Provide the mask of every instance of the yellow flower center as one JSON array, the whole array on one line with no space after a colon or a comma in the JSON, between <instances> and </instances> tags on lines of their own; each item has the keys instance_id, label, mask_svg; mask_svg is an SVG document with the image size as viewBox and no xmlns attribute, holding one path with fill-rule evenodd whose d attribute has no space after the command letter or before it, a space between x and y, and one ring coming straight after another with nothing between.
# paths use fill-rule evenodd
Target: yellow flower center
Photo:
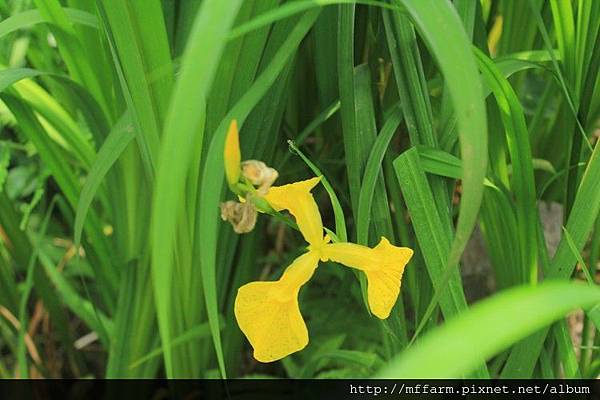
<instances>
[{"instance_id":1,"label":"yellow flower center","mask_svg":"<svg viewBox=\"0 0 600 400\"><path fill-rule=\"evenodd\" d=\"M326 262L330 258L328 258L323 250L327 244L331 242L330 236L326 235L325 234L322 241L320 242L309 245L307 248L310 252L316 253L319 257L320 261Z\"/></svg>"}]
</instances>

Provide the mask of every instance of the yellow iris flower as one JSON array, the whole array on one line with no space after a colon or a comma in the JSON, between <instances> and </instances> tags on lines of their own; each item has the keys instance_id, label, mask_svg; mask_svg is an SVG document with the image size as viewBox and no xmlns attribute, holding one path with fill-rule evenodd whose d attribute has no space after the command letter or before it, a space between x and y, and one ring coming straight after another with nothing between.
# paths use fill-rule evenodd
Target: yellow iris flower
<instances>
[{"instance_id":1,"label":"yellow iris flower","mask_svg":"<svg viewBox=\"0 0 600 400\"><path fill-rule=\"evenodd\" d=\"M235 302L234 311L239 327L248 339L254 349L254 358L262 363L276 361L302 349L308 344L308 330L299 309L298 298L299 290L312 276L320 261L333 261L363 271L366 275L368 283L367 291L369 308L374 315L381 319L387 318L398 297L404 268L414 253L410 248L394 246L383 236L378 245L372 248L351 243L330 243L329 237L325 235L320 212L311 191L320 181L320 176L307 180L280 186L269 187L265 194L260 196L275 211L288 211L295 219L299 230L308 244L307 251L292 262L277 281L268 282L260 281L248 283L239 288ZM237 184L233 180L236 173L239 180L241 174L237 128L234 121L227 137L225 153L226 173L230 186Z\"/></svg>"}]
</instances>

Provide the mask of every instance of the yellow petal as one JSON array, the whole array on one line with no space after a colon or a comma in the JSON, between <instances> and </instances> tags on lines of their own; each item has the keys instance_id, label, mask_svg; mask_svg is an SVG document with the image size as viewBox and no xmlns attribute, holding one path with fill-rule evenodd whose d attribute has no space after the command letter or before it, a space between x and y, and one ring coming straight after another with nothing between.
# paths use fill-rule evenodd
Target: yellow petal
<instances>
[{"instance_id":1,"label":"yellow petal","mask_svg":"<svg viewBox=\"0 0 600 400\"><path fill-rule=\"evenodd\" d=\"M285 271L281 278L274 282L251 282L239 288L235 302L234 311L239 327L248 339L254 349L254 358L261 362L270 362L278 360L302 349L308 344L308 332L300 311L297 298L300 287L310 279L318 263L318 253L308 252L297 258Z\"/></svg>"},{"instance_id":2,"label":"yellow petal","mask_svg":"<svg viewBox=\"0 0 600 400\"><path fill-rule=\"evenodd\" d=\"M400 289L402 276L406 265L412 256L413 252L410 248L398 247L391 244L386 238L382 237L379 244L373 248L350 243L335 243L325 245L322 249L322 259L330 260L364 271L367 276L368 284L368 302L372 313L381 319L387 318L398 297Z\"/></svg>"},{"instance_id":3,"label":"yellow petal","mask_svg":"<svg viewBox=\"0 0 600 400\"><path fill-rule=\"evenodd\" d=\"M241 155L240 150L238 129L236 120L232 120L227 134L224 151L225 171L227 180L230 185L236 184L239 180L241 172Z\"/></svg>"},{"instance_id":4,"label":"yellow petal","mask_svg":"<svg viewBox=\"0 0 600 400\"><path fill-rule=\"evenodd\" d=\"M300 231L307 242L312 245L317 246L321 245L323 241L323 228L321 216L317 205L310 191L319 183L321 177L316 177L311 179L280 186L271 187L264 198L276 211L287 210L294 216L298 225Z\"/></svg>"}]
</instances>

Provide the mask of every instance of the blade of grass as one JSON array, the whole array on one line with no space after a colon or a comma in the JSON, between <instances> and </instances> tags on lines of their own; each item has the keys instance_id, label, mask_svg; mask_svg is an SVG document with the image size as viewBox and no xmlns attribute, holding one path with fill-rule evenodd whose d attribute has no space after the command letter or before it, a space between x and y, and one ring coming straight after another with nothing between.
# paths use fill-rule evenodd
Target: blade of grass
<instances>
[{"instance_id":1,"label":"blade of grass","mask_svg":"<svg viewBox=\"0 0 600 400\"><path fill-rule=\"evenodd\" d=\"M308 0L304 1L300 0L284 4L270 11L263 14L244 24L237 27L230 32L229 39L232 40L260 28L282 19L288 18L313 8L320 8L328 5L345 4L361 4L379 7L392 10L401 11L403 8L380 1L358 0Z\"/></svg>"},{"instance_id":2,"label":"blade of grass","mask_svg":"<svg viewBox=\"0 0 600 400\"><path fill-rule=\"evenodd\" d=\"M340 114L342 125L344 151L347 167L348 184L353 213L356 220L356 214L361 175L359 159L361 160L355 111L356 104L354 90L355 86L354 79L354 31L355 5L340 5L338 8L339 12L337 38L338 36L337 51L338 84L340 103Z\"/></svg>"},{"instance_id":3,"label":"blade of grass","mask_svg":"<svg viewBox=\"0 0 600 400\"><path fill-rule=\"evenodd\" d=\"M520 287L504 291L475 305L467 312L431 332L416 345L399 356L377 374L377 378L410 378L414 379L443 378L458 378L476 368L482 358L488 359L522 338L558 319L575 308L586 308L600 302L600 289L564 282L541 283L538 287Z\"/></svg>"},{"instance_id":4,"label":"blade of grass","mask_svg":"<svg viewBox=\"0 0 600 400\"><path fill-rule=\"evenodd\" d=\"M463 163L463 191L455 233L448 257L445 263L447 267L457 265L466 244L475 225L483 192L483 184L487 163L487 145L485 105L481 83L478 79L464 78L477 76L476 64L471 53L471 45L456 11L448 1L439 2L416 0L402 0L401 3L405 8L435 60L444 78L457 118L459 129L460 147ZM446 40L450 35L454 39L451 41Z\"/></svg>"},{"instance_id":5,"label":"blade of grass","mask_svg":"<svg viewBox=\"0 0 600 400\"><path fill-rule=\"evenodd\" d=\"M172 286L174 236L177 222L172 213L184 195L184 184L191 157L192 150L201 152L203 149L192 149L188 143L202 143L202 140L196 141L195 136L203 133L198 131L205 117L204 108L197 109L198 105L204 104L225 44L225 38L232 25L242 1L236 0L225 3L219 0L208 0L203 3L197 16L183 57L179 78L175 85L165 122L153 198L151 237L152 245L152 269L156 306L167 376L176 377L172 349L168 346L173 335L174 315L172 296L174 288ZM208 314L212 337L222 377L226 376L219 335L218 314L214 284L207 279L203 288L207 301ZM202 268L205 272L211 267L202 262ZM207 242L212 239L203 235L202 240ZM206 41L207 36L215 39ZM204 253L212 250L203 249ZM211 231L208 236L215 235ZM163 238L168 238L167 244Z\"/></svg>"},{"instance_id":6,"label":"blade of grass","mask_svg":"<svg viewBox=\"0 0 600 400\"><path fill-rule=\"evenodd\" d=\"M14 86L16 90L56 131L54 136L60 139L60 143L82 163L84 167L88 168L94 155L94 150L88 139L84 130L76 123L62 106L47 92L33 81L29 79L38 76L45 76L53 78L59 82L64 83L70 94L76 96L79 92L84 97L80 99L83 103L82 111L86 112L86 116L95 120L95 116L97 104L88 96L86 96L79 85L66 76L43 72L27 68L12 68L0 70L0 93L10 86Z\"/></svg>"},{"instance_id":7,"label":"blade of grass","mask_svg":"<svg viewBox=\"0 0 600 400\"><path fill-rule=\"evenodd\" d=\"M584 273L585 277L589 285L595 285L595 282L580 252L578 251L577 246L574 242L570 234L567 229L563 225L562 229L564 237L569 247L573 254L576 258Z\"/></svg>"},{"instance_id":8,"label":"blade of grass","mask_svg":"<svg viewBox=\"0 0 600 400\"><path fill-rule=\"evenodd\" d=\"M534 284L537 280L537 245L536 222L537 212L535 186L532 157L527 128L523 111L516 94L508 82L490 59L474 47L475 53L479 61L483 76L490 87L500 110L503 124L505 128L509 152L513 170L511 182L516 200L516 214L519 233L520 260L523 284L528 281Z\"/></svg>"},{"instance_id":9,"label":"blade of grass","mask_svg":"<svg viewBox=\"0 0 600 400\"><path fill-rule=\"evenodd\" d=\"M442 227L443 223L434 204L433 195L429 186L424 172L420 164L418 152L415 147L405 152L394 161L394 166L410 215L411 220L428 272L436 293L425 315L431 315L433 308L438 301L446 319L453 317L467 309L467 305L458 271L452 264L447 268L445 263L451 244L451 237L447 234L447 230ZM488 375L484 364L478 368L477 376L484 376ZM423 327L424 321L428 319L424 317L419 328ZM413 340L418 334L421 329L417 329Z\"/></svg>"},{"instance_id":10,"label":"blade of grass","mask_svg":"<svg viewBox=\"0 0 600 400\"><path fill-rule=\"evenodd\" d=\"M83 229L85 219L89 208L95 196L96 192L101 184L106 174L117 160L130 142L136 136L129 118L129 114L125 114L115 125L100 149L92 166L80 193L76 211L75 221L73 231L75 247L78 247L81 242L81 236Z\"/></svg>"},{"instance_id":11,"label":"blade of grass","mask_svg":"<svg viewBox=\"0 0 600 400\"><path fill-rule=\"evenodd\" d=\"M183 334L173 339L169 347L174 347L179 346L193 339L208 337L211 335L210 328L208 323L204 323L200 325L192 328L187 331ZM164 348L160 347L153 350L143 357L140 358L131 363L130 368L135 368L142 364L147 362L152 359L161 356Z\"/></svg>"},{"instance_id":12,"label":"blade of grass","mask_svg":"<svg viewBox=\"0 0 600 400\"><path fill-rule=\"evenodd\" d=\"M364 224L360 221L370 221L373 199L378 176L380 175L381 165L390 142L399 125L402 120L402 115L399 108L394 108L378 135L376 140L371 149L364 171L364 175L362 180L358 203L357 222L356 228L357 230L357 243L368 243L368 235L369 223Z\"/></svg>"},{"instance_id":13,"label":"blade of grass","mask_svg":"<svg viewBox=\"0 0 600 400\"><path fill-rule=\"evenodd\" d=\"M356 209L354 212L357 217L355 223L358 234L359 225L366 225L360 229L367 233L365 242L361 242L357 234L357 244L370 245L368 232L370 228L376 244L382 236L395 243L393 228L391 224L390 211L381 164L372 166L372 170L367 171L366 168L369 156L376 142L377 134L376 121L372 89L371 76L367 64L363 64L355 68L354 76L355 108L358 146L360 158L351 161L359 164L360 186L357 195ZM372 199L372 207L369 214L362 220L358 218L360 194L364 184L363 176L368 173L375 175L374 197Z\"/></svg>"},{"instance_id":14,"label":"blade of grass","mask_svg":"<svg viewBox=\"0 0 600 400\"><path fill-rule=\"evenodd\" d=\"M56 267L53 262L43 249L40 249L38 255L41 264L48 277L55 287L57 292L67 307L89 326L93 331L97 333L100 340L104 346L109 346L111 334L113 327L112 321L93 304L88 300L82 298L71 284Z\"/></svg>"},{"instance_id":15,"label":"blade of grass","mask_svg":"<svg viewBox=\"0 0 600 400\"><path fill-rule=\"evenodd\" d=\"M23 292L20 299L18 316L20 324L19 327L19 337L17 357L19 369L19 376L24 379L28 379L30 375L26 355L27 350L25 339L27 332L28 323L27 318L27 306L34 283L35 269L38 263L37 259L41 244L42 238L46 234L51 215L57 198L53 198L50 203L46 212L38 233L38 237L34 245L32 254L29 258L24 285Z\"/></svg>"},{"instance_id":16,"label":"blade of grass","mask_svg":"<svg viewBox=\"0 0 600 400\"><path fill-rule=\"evenodd\" d=\"M325 109L318 115L316 116L314 120L301 131L293 140L294 145L301 146L308 136L314 132L317 128L327 121L334 115L338 112L340 108L340 104L339 100L337 100ZM276 170L283 170L292 153L290 152L286 152L281 161L276 164Z\"/></svg>"},{"instance_id":17,"label":"blade of grass","mask_svg":"<svg viewBox=\"0 0 600 400\"><path fill-rule=\"evenodd\" d=\"M73 24L67 16L65 11L58 0L34 0L35 3L40 13L49 24L49 28L56 39L59 52L72 79L86 87L91 94L98 102L108 116L109 105L108 94L103 90L103 86L99 80L92 65L88 63L88 58L79 56L84 53Z\"/></svg>"},{"instance_id":18,"label":"blade of grass","mask_svg":"<svg viewBox=\"0 0 600 400\"><path fill-rule=\"evenodd\" d=\"M39 10L36 9L32 10L27 10L9 17L0 22L0 38L18 30L27 28L37 24L47 22ZM97 19L94 15L84 11L72 8L63 8L64 11L68 19L73 23L80 24L94 28L99 28Z\"/></svg>"},{"instance_id":19,"label":"blade of grass","mask_svg":"<svg viewBox=\"0 0 600 400\"><path fill-rule=\"evenodd\" d=\"M110 31L110 35L122 70L124 82L131 97L132 110L140 126L140 132L145 136L153 166L158 157L160 132L165 120L173 82L173 70L165 25L160 2L152 0L143 2L137 1L127 2L104 0L99 3L106 18L106 29Z\"/></svg>"},{"instance_id":20,"label":"blade of grass","mask_svg":"<svg viewBox=\"0 0 600 400\"><path fill-rule=\"evenodd\" d=\"M554 335L557 345L557 352L563 366L564 375L566 379L580 379L582 378L575 353L573 344L566 321L564 318L554 325Z\"/></svg>"},{"instance_id":21,"label":"blade of grass","mask_svg":"<svg viewBox=\"0 0 600 400\"><path fill-rule=\"evenodd\" d=\"M336 229L335 233L338 239L343 242L347 242L347 235L345 217L338 198L330 183L325 176L315 164L302 153L293 141L289 140L288 144L290 148L294 153L298 154L301 158L313 172L317 176L321 176L321 182L328 194L331 202L334 214Z\"/></svg>"},{"instance_id":22,"label":"blade of grass","mask_svg":"<svg viewBox=\"0 0 600 400\"><path fill-rule=\"evenodd\" d=\"M567 221L566 229L571 235L571 239L579 253L582 249L592 229L600 209L600 182L597 178L600 174L600 145L597 144L584 173L570 214ZM548 330L544 329L521 342L513 348L501 375L504 378L529 377L532 373ZM556 252L551 262L550 268L546 275L547 279L568 279L572 273L577 258L571 249L565 236L563 236L560 241Z\"/></svg>"},{"instance_id":23,"label":"blade of grass","mask_svg":"<svg viewBox=\"0 0 600 400\"><path fill-rule=\"evenodd\" d=\"M534 0L528 0L534 16L535 16L536 23L544 41L544 44L549 52L556 75L570 110L572 114L582 139L591 152L593 149L578 118L577 108L576 107L573 89L566 80L565 76L564 76L552 49L551 41L543 20L539 12L535 7ZM561 61L565 62L564 57ZM563 53L562 57L566 56Z\"/></svg>"}]
</instances>

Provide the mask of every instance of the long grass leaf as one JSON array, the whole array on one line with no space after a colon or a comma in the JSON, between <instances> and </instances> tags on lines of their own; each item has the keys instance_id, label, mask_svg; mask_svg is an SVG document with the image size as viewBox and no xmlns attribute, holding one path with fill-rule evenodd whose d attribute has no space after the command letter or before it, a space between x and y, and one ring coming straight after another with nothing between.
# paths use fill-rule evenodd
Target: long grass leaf
<instances>
[{"instance_id":1,"label":"long grass leaf","mask_svg":"<svg viewBox=\"0 0 600 400\"><path fill-rule=\"evenodd\" d=\"M0 22L0 37L2 37L18 30L27 28L37 24L46 22L46 19L42 15L39 10L36 9L32 10L28 10L18 14L13 15ZM81 10L70 8L63 8L68 19L74 23L80 24L94 28L98 28L98 22L95 16L87 12Z\"/></svg>"},{"instance_id":2,"label":"long grass leaf","mask_svg":"<svg viewBox=\"0 0 600 400\"><path fill-rule=\"evenodd\" d=\"M520 339L556 320L575 308L586 308L600 302L600 289L578 284L559 282L541 284L537 287L519 287L505 291L474 306L468 311L427 335L416 345L399 356L376 375L381 378L410 378L414 379L447 378L458 378L474 369L482 358L488 359Z\"/></svg>"},{"instance_id":3,"label":"long grass leaf","mask_svg":"<svg viewBox=\"0 0 600 400\"><path fill-rule=\"evenodd\" d=\"M600 180L596 178L600 175L600 145L597 144L582 177L581 183L565 228L570 234L571 246L565 236L561 238L556 252L551 262L550 268L546 275L547 279L568 279L573 271L577 258L571 247L575 244L577 252L581 251L593 227L600 210ZM548 330L547 329L536 333L513 348L502 373L502 377L506 378L517 377L521 378L531 376Z\"/></svg>"},{"instance_id":4,"label":"long grass leaf","mask_svg":"<svg viewBox=\"0 0 600 400\"><path fill-rule=\"evenodd\" d=\"M74 227L74 241L76 246L80 245L85 217L98 189L107 173L131 141L135 137L135 133L130 123L129 115L125 114L117 123L101 147L91 168L85 183L82 188L77 206Z\"/></svg>"},{"instance_id":5,"label":"long grass leaf","mask_svg":"<svg viewBox=\"0 0 600 400\"><path fill-rule=\"evenodd\" d=\"M183 58L180 74L175 86L166 118L158 165L153 201L151 237L152 243L152 267L156 306L164 354L167 376L175 377L172 352L170 347L174 314L172 297L173 251L176 222L172 214L183 197L185 179L193 150L202 152L202 149L192 149L188 143L203 143L195 140L194 136L203 134L199 130L205 117L204 104L223 49L225 45L225 37L231 26L241 2L237 0L225 3L219 0L210 0L203 3L195 22ZM211 304L209 315L211 330L221 372L225 377L225 371L220 343L216 304ZM210 293L210 284L202 288L206 293ZM215 40L205 40L208 36ZM206 236L203 240L209 240Z\"/></svg>"},{"instance_id":6,"label":"long grass leaf","mask_svg":"<svg viewBox=\"0 0 600 400\"><path fill-rule=\"evenodd\" d=\"M448 1L435 2L430 0L403 0L399 3L404 5L412 20L436 61L444 77L454 108L460 130L460 146L463 163L463 192L459 217L446 266L456 265L475 225L483 192L483 184L487 163L487 154L486 115L481 82L477 79L464 79L465 76L477 76L476 64L471 53L470 42L456 12ZM454 38L450 41L446 40L449 36Z\"/></svg>"}]
</instances>

